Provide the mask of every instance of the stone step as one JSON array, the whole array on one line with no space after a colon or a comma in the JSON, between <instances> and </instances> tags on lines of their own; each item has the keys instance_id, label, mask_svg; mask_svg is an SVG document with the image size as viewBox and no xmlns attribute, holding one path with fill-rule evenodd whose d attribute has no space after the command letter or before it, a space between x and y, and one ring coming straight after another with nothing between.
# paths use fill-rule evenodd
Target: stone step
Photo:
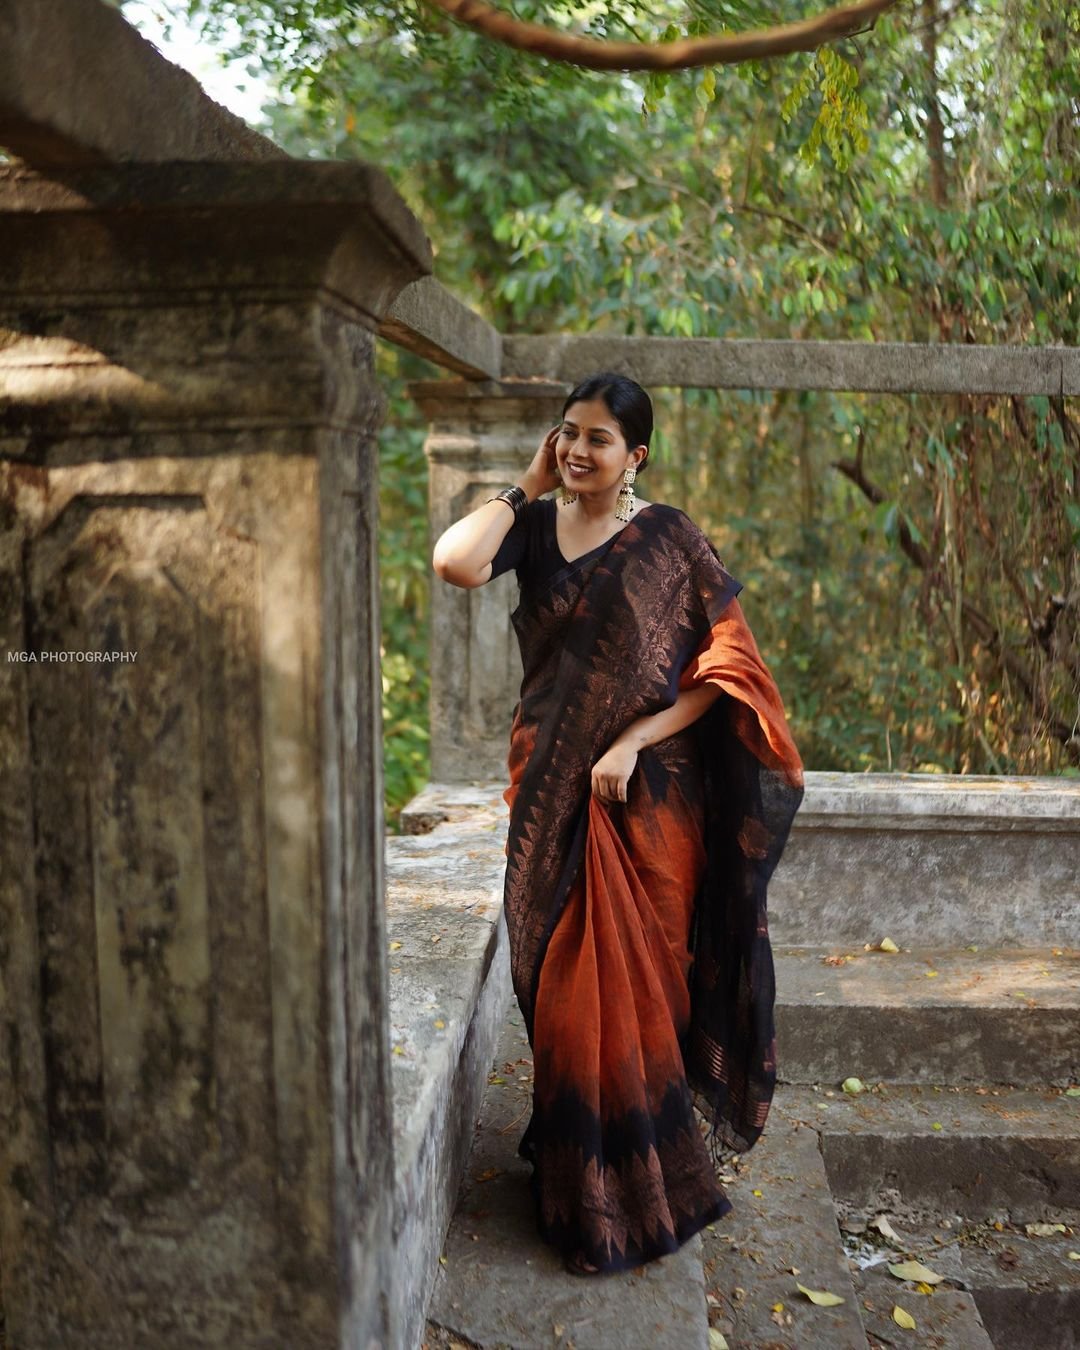
<instances>
[{"instance_id":1,"label":"stone step","mask_svg":"<svg viewBox=\"0 0 1080 1350\"><path fill-rule=\"evenodd\" d=\"M1004 1087L962 1088L893 1084L852 1097L838 1090L788 1086L779 1094L773 1108L810 1125L818 1132L834 1199L864 1210L905 1211L913 1216L960 1216L969 1220L997 1219L1004 1222L1073 1221L1080 1216L1080 1098L1067 1098L1063 1092Z\"/></svg>"},{"instance_id":2,"label":"stone step","mask_svg":"<svg viewBox=\"0 0 1080 1350\"><path fill-rule=\"evenodd\" d=\"M733 1350L754 1350L766 1346L780 1350L865 1350L866 1340L815 1129L780 1114L774 1106L764 1133L752 1149L736 1158L721 1178L735 1208L704 1232L704 1269L711 1325L722 1332ZM837 1294L846 1302L830 1307L817 1306L796 1288L797 1284Z\"/></svg>"},{"instance_id":3,"label":"stone step","mask_svg":"<svg viewBox=\"0 0 1080 1350\"><path fill-rule=\"evenodd\" d=\"M978 1243L965 1244L960 1250L964 1276L994 1345L1003 1349L1037 1343L1040 1350L1075 1350L1080 1343L1080 1261L1068 1255L1080 1251L1080 1224L1073 1224L1065 1234L1050 1236L1029 1236L1023 1229L981 1235ZM1032 1337L1032 1328L1038 1326L1037 1339Z\"/></svg>"},{"instance_id":4,"label":"stone step","mask_svg":"<svg viewBox=\"0 0 1080 1350\"><path fill-rule=\"evenodd\" d=\"M906 949L894 954L840 945L829 948L776 946L778 1071L784 1083L839 1083L852 1074L865 1082L1063 1086L1080 1081L1080 953L1075 949L999 950Z\"/></svg>"},{"instance_id":5,"label":"stone step","mask_svg":"<svg viewBox=\"0 0 1080 1350\"><path fill-rule=\"evenodd\" d=\"M531 1111L532 1081L531 1054L523 1024L515 1003L505 1023L492 1077L483 1101L473 1147L428 1306L427 1346L429 1350L454 1344L518 1350L708 1350L708 1331L700 1235L672 1255L629 1272L590 1278L567 1274L558 1253L541 1239L535 1227L529 1165L515 1152Z\"/></svg>"},{"instance_id":6,"label":"stone step","mask_svg":"<svg viewBox=\"0 0 1080 1350\"><path fill-rule=\"evenodd\" d=\"M1080 1261L1068 1256L1079 1249L1080 1230L1068 1227L1065 1233L1034 1236L1017 1224L978 1224L949 1219L931 1227L906 1224L894 1215L888 1215L896 1238L890 1241L866 1225L872 1214L848 1213L841 1223L854 1268L853 1279L859 1291L861 1313L872 1346L883 1340L895 1345L898 1335L891 1309L897 1304L915 1318L917 1343L966 1350L984 1350L992 1346L1005 1350L1037 1343L1041 1350L1062 1350L1076 1345L1076 1330L1080 1325ZM888 1271L888 1263L914 1258L944 1279L931 1292L920 1291L915 1281L900 1281ZM1031 1335L1037 1325L1037 1341Z\"/></svg>"}]
</instances>

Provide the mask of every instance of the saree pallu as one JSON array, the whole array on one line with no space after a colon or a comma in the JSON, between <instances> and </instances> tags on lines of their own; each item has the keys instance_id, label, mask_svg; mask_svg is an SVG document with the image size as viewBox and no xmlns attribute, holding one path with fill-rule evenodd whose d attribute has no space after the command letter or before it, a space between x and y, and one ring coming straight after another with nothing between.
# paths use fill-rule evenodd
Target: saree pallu
<instances>
[{"instance_id":1,"label":"saree pallu","mask_svg":"<svg viewBox=\"0 0 1080 1350\"><path fill-rule=\"evenodd\" d=\"M773 964L767 924L766 891L802 796L802 769L777 690L735 598L740 589L703 533L676 508L655 504L645 508L608 543L527 587L513 616L525 671L510 737L505 905L514 987L534 1055L533 1112L517 1151L534 1165L531 1181L540 1232L551 1244L604 1270L627 1269L668 1253L732 1208L716 1174L722 1150L748 1150L763 1131L776 1079ZM630 722L673 705L680 691L703 684L722 692L696 723L640 752L624 803L601 803L591 792L591 767Z\"/></svg>"}]
</instances>

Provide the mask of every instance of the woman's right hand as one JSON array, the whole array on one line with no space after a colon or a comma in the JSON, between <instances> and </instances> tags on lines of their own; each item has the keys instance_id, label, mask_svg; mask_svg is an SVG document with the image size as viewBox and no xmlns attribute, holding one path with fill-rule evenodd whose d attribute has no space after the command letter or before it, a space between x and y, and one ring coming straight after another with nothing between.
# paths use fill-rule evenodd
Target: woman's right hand
<instances>
[{"instance_id":1,"label":"woman's right hand","mask_svg":"<svg viewBox=\"0 0 1080 1350\"><path fill-rule=\"evenodd\" d=\"M522 483L531 497L536 497L552 491L561 486L562 481L558 472L555 451L555 447L561 424L546 433L522 479Z\"/></svg>"}]
</instances>

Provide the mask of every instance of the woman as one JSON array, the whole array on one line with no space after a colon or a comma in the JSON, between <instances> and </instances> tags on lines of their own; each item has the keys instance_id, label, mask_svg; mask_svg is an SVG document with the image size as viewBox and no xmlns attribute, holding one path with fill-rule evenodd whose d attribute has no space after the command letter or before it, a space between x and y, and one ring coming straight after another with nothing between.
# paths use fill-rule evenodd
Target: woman
<instances>
[{"instance_id":1,"label":"woman","mask_svg":"<svg viewBox=\"0 0 1080 1350\"><path fill-rule=\"evenodd\" d=\"M646 463L653 418L648 394L627 377L601 372L577 386L520 479L449 528L435 545L433 565L444 581L474 588L514 566L521 588L514 616L525 674L512 723L505 902L514 986L534 1055L533 1114L517 1151L530 1162L539 1229L575 1274L624 1270L669 1253L733 1207L716 1177L720 1148L747 1150L762 1132L775 1084L774 987L765 893L802 795L802 768L776 688L735 599L741 586L727 573L709 541L680 509L634 499L633 482ZM712 1123L707 1142L693 1112L697 1105ZM562 484L562 501L542 498Z\"/></svg>"}]
</instances>

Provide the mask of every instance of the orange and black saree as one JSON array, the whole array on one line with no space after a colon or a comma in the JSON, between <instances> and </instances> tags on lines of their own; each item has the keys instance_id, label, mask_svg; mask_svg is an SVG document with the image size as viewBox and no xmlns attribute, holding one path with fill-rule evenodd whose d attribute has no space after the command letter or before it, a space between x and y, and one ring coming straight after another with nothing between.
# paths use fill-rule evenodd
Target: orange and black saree
<instances>
[{"instance_id":1,"label":"orange and black saree","mask_svg":"<svg viewBox=\"0 0 1080 1350\"><path fill-rule=\"evenodd\" d=\"M802 796L802 768L774 681L759 654L736 597L741 587L726 571L708 540L681 510L657 504L645 508L612 539L571 563L556 553L553 502L535 502L513 530L546 530L551 566L518 571L522 598L513 616L525 672L512 727L505 902L514 986L534 1054L533 1113L517 1151L531 1163L539 1231L553 1245L606 1271L628 1268L668 1253L732 1208L716 1174L720 1148L748 1150L763 1130L775 1083L774 981L765 892ZM640 752L625 804L602 804L591 792L591 767L628 723L672 705L680 690L707 681L723 691L697 723ZM712 1129L707 1140L695 1116L696 1105Z\"/></svg>"}]
</instances>

